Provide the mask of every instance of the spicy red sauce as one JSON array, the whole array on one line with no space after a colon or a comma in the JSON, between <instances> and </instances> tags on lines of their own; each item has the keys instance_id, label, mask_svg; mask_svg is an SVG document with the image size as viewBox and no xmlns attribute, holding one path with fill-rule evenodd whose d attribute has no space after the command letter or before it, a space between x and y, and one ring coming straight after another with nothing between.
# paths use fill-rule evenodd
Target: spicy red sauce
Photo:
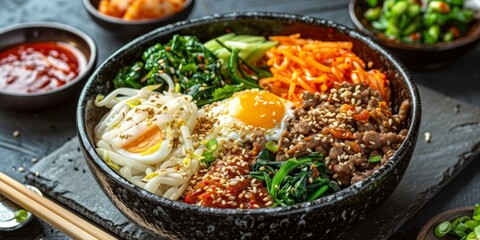
<instances>
[{"instance_id":1,"label":"spicy red sauce","mask_svg":"<svg viewBox=\"0 0 480 240\"><path fill-rule=\"evenodd\" d=\"M242 156L236 157L229 156L221 160L215 161L210 168L193 187L187 190L184 202L208 207L229 208L236 208L245 209L258 208L271 206L273 203L270 198L266 189L261 182L253 179L249 175L249 170L248 159L244 159Z\"/></svg>"},{"instance_id":2,"label":"spicy red sauce","mask_svg":"<svg viewBox=\"0 0 480 240\"><path fill-rule=\"evenodd\" d=\"M36 93L45 92L60 87L73 80L77 77L86 64L85 56L77 49L65 43L59 42L33 42L18 45L8 48L0 52L0 90L15 93Z\"/></svg>"}]
</instances>

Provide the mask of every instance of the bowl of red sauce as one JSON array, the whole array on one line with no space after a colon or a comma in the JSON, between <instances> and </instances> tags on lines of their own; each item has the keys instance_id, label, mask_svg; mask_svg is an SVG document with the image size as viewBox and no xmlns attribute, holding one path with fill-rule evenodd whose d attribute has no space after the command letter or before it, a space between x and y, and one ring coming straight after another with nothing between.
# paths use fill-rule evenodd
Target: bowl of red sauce
<instances>
[{"instance_id":1,"label":"bowl of red sauce","mask_svg":"<svg viewBox=\"0 0 480 240\"><path fill-rule=\"evenodd\" d=\"M24 23L8 27L0 30L0 108L21 109L28 109L41 108L67 101L76 101L79 90L85 81L92 72L97 58L96 47L93 40L85 33L75 28L63 24L47 22L38 22L34 23Z\"/></svg>"}]
</instances>

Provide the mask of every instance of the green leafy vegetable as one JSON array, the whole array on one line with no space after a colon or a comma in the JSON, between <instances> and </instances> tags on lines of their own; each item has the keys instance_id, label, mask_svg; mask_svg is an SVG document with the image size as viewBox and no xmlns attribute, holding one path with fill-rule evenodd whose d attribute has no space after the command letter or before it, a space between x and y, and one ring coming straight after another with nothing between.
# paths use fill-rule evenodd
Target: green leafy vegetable
<instances>
[{"instance_id":1,"label":"green leafy vegetable","mask_svg":"<svg viewBox=\"0 0 480 240\"><path fill-rule=\"evenodd\" d=\"M171 77L175 84L175 92L181 92L192 96L199 106L213 102L212 96L216 88L223 88L226 84L222 79L220 70L221 64L217 57L202 44L196 37L190 36L186 36L174 35L172 39L165 45L158 43L145 50L142 55L142 60L135 63L131 66L123 67L117 74L113 81L116 88L123 87L141 88L147 85L151 85L162 84L162 87L157 90L161 91L165 90L167 86L165 78L165 74Z\"/></svg>"},{"instance_id":2,"label":"green leafy vegetable","mask_svg":"<svg viewBox=\"0 0 480 240\"><path fill-rule=\"evenodd\" d=\"M252 88L258 88L257 79L271 76L270 72L253 65L254 63L264 56L266 51L278 43L266 40L264 36L238 35L230 33L211 40L203 45L195 36L186 36L176 35L165 45L158 43L150 47L143 52L141 61L137 61L131 66L126 66L120 69L114 78L113 83L115 88L125 87L140 88L149 85L161 85L158 91L164 91L168 86L166 77L170 77L174 83L174 92L187 94L192 96L198 106L200 106L231 97L236 92Z\"/></svg>"},{"instance_id":3,"label":"green leafy vegetable","mask_svg":"<svg viewBox=\"0 0 480 240\"><path fill-rule=\"evenodd\" d=\"M257 162L251 168L250 175L255 178L265 182L265 185L270 196L274 201L274 206L281 206L290 205L307 201L312 201L328 193L339 191L338 185L334 182L329 180L330 173L326 167L321 161L323 159L323 155L317 153L313 153L305 157L297 159L293 158L283 162L278 162L268 150L262 150L257 157Z\"/></svg>"}]
</instances>

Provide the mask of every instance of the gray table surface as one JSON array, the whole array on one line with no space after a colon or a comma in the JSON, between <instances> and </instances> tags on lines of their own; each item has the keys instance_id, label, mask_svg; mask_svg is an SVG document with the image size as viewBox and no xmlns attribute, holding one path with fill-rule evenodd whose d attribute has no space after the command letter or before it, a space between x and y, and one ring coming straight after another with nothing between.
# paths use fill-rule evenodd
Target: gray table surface
<instances>
[{"instance_id":1,"label":"gray table surface","mask_svg":"<svg viewBox=\"0 0 480 240\"><path fill-rule=\"evenodd\" d=\"M27 169L34 164L30 159L44 157L59 147L69 139L75 136L75 124L74 120L76 99L72 97L71 101L59 105L54 109L24 112L0 110L0 119L6 117L22 120L0 125L0 170L19 180L24 181L25 172L21 169ZM80 1L56 0L49 1L43 0L2 0L0 10L0 28L17 23L33 21L55 21L69 24L86 32L94 38L99 49L99 64L117 49L129 40L117 37L105 31L90 20ZM344 0L312 0L296 1L276 0L262 1L244 0L240 1L228 0L197 0L196 5L190 17L197 17L214 13L237 11L269 11L294 13L324 18L349 26L352 25L348 17L347 9L348 1ZM416 82L452 97L463 100L476 106L480 106L480 44L474 50L451 65L441 69L412 73ZM471 205L480 201L480 191L476 184L480 181L480 159L478 159L449 183L391 238L396 239L410 239L428 219L440 211L462 206ZM22 238L33 238L64 239L65 236L41 221L37 220L30 224L29 229ZM36 121L50 121L50 125L35 126ZM20 130L21 138L13 138L12 133L16 130Z\"/></svg>"}]
</instances>

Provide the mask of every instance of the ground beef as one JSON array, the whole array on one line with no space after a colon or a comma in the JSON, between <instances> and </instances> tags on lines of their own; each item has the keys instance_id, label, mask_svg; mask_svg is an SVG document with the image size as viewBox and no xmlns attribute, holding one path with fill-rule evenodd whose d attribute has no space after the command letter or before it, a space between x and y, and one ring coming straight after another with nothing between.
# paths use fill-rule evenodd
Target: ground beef
<instances>
[{"instance_id":1,"label":"ground beef","mask_svg":"<svg viewBox=\"0 0 480 240\"><path fill-rule=\"evenodd\" d=\"M406 126L410 104L406 99L400 106L398 114L393 114L388 102L383 101L380 93L366 86L345 83L327 93L303 93L303 105L294 111L295 117L289 121L289 126L278 141L280 149L276 156L276 161L283 161L293 157L301 157L314 151L324 154L326 163L333 174L333 178L343 187L362 180L370 175L390 158L403 141L407 133ZM368 158L381 155L381 163L369 163Z\"/></svg>"}]
</instances>

